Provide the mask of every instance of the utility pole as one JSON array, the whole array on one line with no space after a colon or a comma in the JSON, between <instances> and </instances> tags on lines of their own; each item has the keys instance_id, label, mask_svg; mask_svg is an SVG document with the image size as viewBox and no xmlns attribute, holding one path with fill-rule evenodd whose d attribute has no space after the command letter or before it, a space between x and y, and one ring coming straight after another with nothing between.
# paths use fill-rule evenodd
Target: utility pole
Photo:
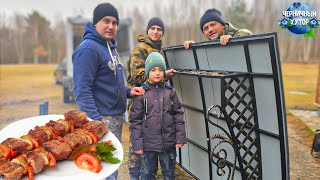
<instances>
[{"instance_id":1,"label":"utility pole","mask_svg":"<svg viewBox=\"0 0 320 180\"><path fill-rule=\"evenodd\" d=\"M318 79L317 86L316 95L316 99L315 103L320 107L320 62L318 65L319 69L318 67Z\"/></svg>"}]
</instances>

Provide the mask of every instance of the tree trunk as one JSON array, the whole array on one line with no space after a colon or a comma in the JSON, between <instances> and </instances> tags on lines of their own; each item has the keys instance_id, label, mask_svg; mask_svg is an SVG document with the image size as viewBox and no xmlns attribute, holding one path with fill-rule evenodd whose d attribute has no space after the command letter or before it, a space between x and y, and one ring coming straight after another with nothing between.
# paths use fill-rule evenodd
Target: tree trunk
<instances>
[{"instance_id":1,"label":"tree trunk","mask_svg":"<svg viewBox=\"0 0 320 180\"><path fill-rule=\"evenodd\" d=\"M33 63L35 64L39 64L39 59L38 54L34 52L34 51L37 47L39 45L38 42L39 41L38 38L39 40L38 35L38 28L35 28L34 31L34 38L33 42L34 44L33 49ZM37 25L36 27L38 27Z\"/></svg>"},{"instance_id":2,"label":"tree trunk","mask_svg":"<svg viewBox=\"0 0 320 180\"><path fill-rule=\"evenodd\" d=\"M312 40L311 42L310 38L306 38L303 44L304 44L303 47L303 61L304 63L308 63L310 60L311 50L312 44Z\"/></svg>"}]
</instances>

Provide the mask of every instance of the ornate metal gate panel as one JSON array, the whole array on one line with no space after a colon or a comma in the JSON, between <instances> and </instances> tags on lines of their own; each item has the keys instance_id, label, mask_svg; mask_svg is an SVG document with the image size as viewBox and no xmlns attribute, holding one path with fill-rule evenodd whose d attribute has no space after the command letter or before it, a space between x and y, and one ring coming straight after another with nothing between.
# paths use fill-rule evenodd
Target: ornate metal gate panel
<instances>
[{"instance_id":1,"label":"ornate metal gate panel","mask_svg":"<svg viewBox=\"0 0 320 180\"><path fill-rule=\"evenodd\" d=\"M276 33L263 34L232 39L226 46L220 46L218 41L213 41L194 44L187 50L180 46L169 47L164 49L168 66L177 70L176 75L171 80L184 107L188 144L178 151L177 163L190 174L199 179L289 179L289 167L287 133L281 71Z\"/></svg>"}]
</instances>

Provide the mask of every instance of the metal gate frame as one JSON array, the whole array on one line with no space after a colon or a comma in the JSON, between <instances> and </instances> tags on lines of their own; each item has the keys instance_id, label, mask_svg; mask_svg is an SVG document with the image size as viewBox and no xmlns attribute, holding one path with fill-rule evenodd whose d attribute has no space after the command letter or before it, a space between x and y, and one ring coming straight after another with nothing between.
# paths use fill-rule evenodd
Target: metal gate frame
<instances>
[{"instance_id":1,"label":"metal gate frame","mask_svg":"<svg viewBox=\"0 0 320 180\"><path fill-rule=\"evenodd\" d=\"M212 175L215 164L218 176L228 175L228 179L233 177L235 169L241 172L241 179L262 179L261 147L260 134L280 140L281 162L281 172L282 176L280 179L289 179L289 160L288 139L286 123L286 117L282 79L278 45L276 32L244 37L232 38L225 48L229 45L233 45L238 44L243 45L247 70L242 72L228 71L224 69L206 70L201 69L199 60L197 54L197 49L207 47L221 47L218 41L209 41L200 43L192 44L189 51L192 51L195 67L194 69L183 69L173 62L176 60L167 56L170 51L184 50L183 46L175 46L164 48L165 57L168 68L173 68L177 70L176 75L183 76L197 77L200 89L202 105L202 109L195 108L187 104L183 104L184 108L193 110L203 114L205 121L207 141L207 148L190 139L187 141L208 154L209 178L213 179ZM258 115L256 104L254 81L255 77L269 78L273 79L278 119L279 134L272 133L259 128ZM253 72L250 57L249 44L253 42L267 42L269 49L272 69L272 73L261 73ZM217 79L221 81L221 105L213 105L209 107L206 101L203 82L204 78ZM236 155L235 159L238 163L228 161L226 157L228 153L226 149L220 149L215 154L214 150L222 143L227 143L231 145ZM177 161L181 168L197 179L200 179L187 168L182 165L181 148L178 151L179 156ZM212 121L212 117L223 120L227 123L228 128L222 127ZM210 126L214 126L224 132L210 135ZM177 84L173 83L171 78L170 83L177 89L182 88ZM211 141L215 139L220 140L213 147ZM250 118L243 116L247 111L251 113ZM240 104L244 105L246 108L238 109ZM250 161L245 158L248 154L251 155ZM248 139L252 143L248 145L245 144ZM237 97L235 102L231 102L233 97ZM243 93L236 94L241 88ZM226 166L229 170L229 173L225 173ZM212 113L214 109L221 111ZM249 97L249 102L243 101ZM250 152L253 148L256 152ZM245 138L238 138L242 135ZM232 116L236 114L236 119Z\"/></svg>"}]
</instances>

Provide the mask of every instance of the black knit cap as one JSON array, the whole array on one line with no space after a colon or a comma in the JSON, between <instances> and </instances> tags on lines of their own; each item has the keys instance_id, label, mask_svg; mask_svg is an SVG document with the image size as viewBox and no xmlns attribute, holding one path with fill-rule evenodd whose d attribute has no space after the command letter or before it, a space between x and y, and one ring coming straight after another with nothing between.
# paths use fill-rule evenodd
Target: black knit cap
<instances>
[{"instance_id":1,"label":"black knit cap","mask_svg":"<svg viewBox=\"0 0 320 180\"><path fill-rule=\"evenodd\" d=\"M109 3L101 3L103 4L99 4L94 10L93 17L93 23L94 25L100 21L100 20L106 16L111 16L116 18L119 24L119 18L117 9L112 5Z\"/></svg>"},{"instance_id":2,"label":"black knit cap","mask_svg":"<svg viewBox=\"0 0 320 180\"><path fill-rule=\"evenodd\" d=\"M222 18L221 15L220 11L218 11L218 10L214 8L212 9L207 10L201 18L200 21L200 28L202 31L203 33L203 26L207 23L211 21L216 21L220 23L224 26L225 26L225 23Z\"/></svg>"},{"instance_id":3,"label":"black knit cap","mask_svg":"<svg viewBox=\"0 0 320 180\"><path fill-rule=\"evenodd\" d=\"M165 31L164 26L164 24L162 20L160 18L157 17L151 18L148 23L147 28L147 33L148 31L152 26L156 25L160 27L161 27L163 33L164 35L164 29Z\"/></svg>"}]
</instances>

